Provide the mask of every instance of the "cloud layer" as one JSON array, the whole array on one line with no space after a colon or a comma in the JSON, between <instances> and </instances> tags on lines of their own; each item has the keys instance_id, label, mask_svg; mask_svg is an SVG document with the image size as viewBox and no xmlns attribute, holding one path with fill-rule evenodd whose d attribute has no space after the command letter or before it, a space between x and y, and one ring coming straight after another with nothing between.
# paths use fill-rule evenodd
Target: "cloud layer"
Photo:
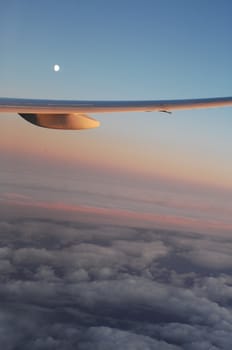
<instances>
[{"instance_id":1,"label":"cloud layer","mask_svg":"<svg viewBox=\"0 0 232 350\"><path fill-rule=\"evenodd\" d=\"M232 281L231 266L232 238L216 236L210 236L161 230L93 225L60 221L32 219L28 220L0 221L0 342L5 350L19 349L57 350L78 349L173 349L231 349L232 341Z\"/></svg>"}]
</instances>

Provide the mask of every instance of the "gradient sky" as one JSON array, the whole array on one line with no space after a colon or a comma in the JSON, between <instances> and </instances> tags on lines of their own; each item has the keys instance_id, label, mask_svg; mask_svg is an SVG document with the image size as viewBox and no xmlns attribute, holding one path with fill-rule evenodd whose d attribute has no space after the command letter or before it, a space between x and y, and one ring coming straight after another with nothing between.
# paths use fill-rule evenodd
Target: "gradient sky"
<instances>
[{"instance_id":1,"label":"gradient sky","mask_svg":"<svg viewBox=\"0 0 232 350\"><path fill-rule=\"evenodd\" d=\"M0 67L1 84L0 96L17 97L84 99L161 99L230 96L232 89L230 75L232 56L231 38L232 34L231 15L232 6L230 1L181 1L126 0L110 1L39 1L1 1L0 8L0 42L1 46ZM163 215L163 224L174 225L175 219L189 229L204 229L210 226L231 228L232 186L232 143L231 132L232 128L231 107L212 110L174 112L171 116L154 113L107 114L96 116L102 123L100 129L78 132L45 130L32 126L15 115L1 115L0 157L3 168L1 175L1 199L25 196L35 203L42 200L44 204L61 202L67 206L86 205L90 207L132 211L136 215L144 213L153 215L155 223L158 215ZM56 62L62 67L57 74L52 70ZM148 220L139 218L144 223Z\"/></svg>"},{"instance_id":2,"label":"gradient sky","mask_svg":"<svg viewBox=\"0 0 232 350\"><path fill-rule=\"evenodd\" d=\"M131 350L232 350L232 332L232 108L174 112L171 116L158 113L130 113L95 115L102 123L100 128L81 132L43 129L32 125L15 114L0 114L0 347L9 350ZM231 65L232 59L232 28L231 24L232 2L228 0L116 0L38 0L0 0L0 96L34 98L93 99L158 99L197 98L232 95ZM61 68L57 73L53 71L53 64L59 64Z\"/></svg>"}]
</instances>

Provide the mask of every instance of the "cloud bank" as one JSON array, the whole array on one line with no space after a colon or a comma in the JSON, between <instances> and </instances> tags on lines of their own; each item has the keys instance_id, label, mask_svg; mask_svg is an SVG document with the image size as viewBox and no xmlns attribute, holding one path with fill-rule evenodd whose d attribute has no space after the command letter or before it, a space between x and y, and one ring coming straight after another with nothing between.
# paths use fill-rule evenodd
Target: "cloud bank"
<instances>
[{"instance_id":1,"label":"cloud bank","mask_svg":"<svg viewBox=\"0 0 232 350\"><path fill-rule=\"evenodd\" d=\"M95 349L185 349L189 350L222 349L231 349L232 341L232 257L232 237L212 236L154 229L133 228L40 219L19 219L0 222L0 342L3 348L8 350L19 349L57 350L78 349L84 350Z\"/></svg>"}]
</instances>

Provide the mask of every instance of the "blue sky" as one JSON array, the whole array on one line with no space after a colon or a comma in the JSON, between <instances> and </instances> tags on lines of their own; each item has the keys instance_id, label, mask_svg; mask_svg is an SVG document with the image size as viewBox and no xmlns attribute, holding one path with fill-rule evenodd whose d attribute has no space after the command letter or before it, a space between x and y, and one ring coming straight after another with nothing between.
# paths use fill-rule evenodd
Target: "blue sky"
<instances>
[{"instance_id":1,"label":"blue sky","mask_svg":"<svg viewBox=\"0 0 232 350\"><path fill-rule=\"evenodd\" d=\"M189 2L177 0L178 1L139 1L102 1L69 1L65 4L54 1L42 1L38 2L18 1L2 2L1 9L1 40L4 54L1 58L1 64L4 81L8 86L14 82L18 89L17 96L26 93L34 97L50 97L51 93L56 97L79 98L169 98L231 94L231 83L227 76L231 60L230 33L231 33L230 18L231 5L229 1L199 1ZM55 61L62 65L60 74L54 75L51 68Z\"/></svg>"}]
</instances>

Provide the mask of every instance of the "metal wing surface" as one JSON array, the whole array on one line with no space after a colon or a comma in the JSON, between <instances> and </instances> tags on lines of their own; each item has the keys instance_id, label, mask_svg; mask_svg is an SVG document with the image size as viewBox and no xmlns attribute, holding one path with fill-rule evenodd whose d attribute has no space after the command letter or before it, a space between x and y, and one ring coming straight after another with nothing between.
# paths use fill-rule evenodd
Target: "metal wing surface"
<instances>
[{"instance_id":1,"label":"metal wing surface","mask_svg":"<svg viewBox=\"0 0 232 350\"><path fill-rule=\"evenodd\" d=\"M120 101L105 101L59 100L37 99L5 98L0 98L0 112L9 113L17 113L26 120L38 126L57 129L74 129L78 130L98 127L101 123L85 114L124 112L165 112L169 113L176 110L184 110L208 108L212 108L232 106L232 97L219 97L215 98L192 99L174 100L142 100L128 101L124 100Z\"/></svg>"}]
</instances>

